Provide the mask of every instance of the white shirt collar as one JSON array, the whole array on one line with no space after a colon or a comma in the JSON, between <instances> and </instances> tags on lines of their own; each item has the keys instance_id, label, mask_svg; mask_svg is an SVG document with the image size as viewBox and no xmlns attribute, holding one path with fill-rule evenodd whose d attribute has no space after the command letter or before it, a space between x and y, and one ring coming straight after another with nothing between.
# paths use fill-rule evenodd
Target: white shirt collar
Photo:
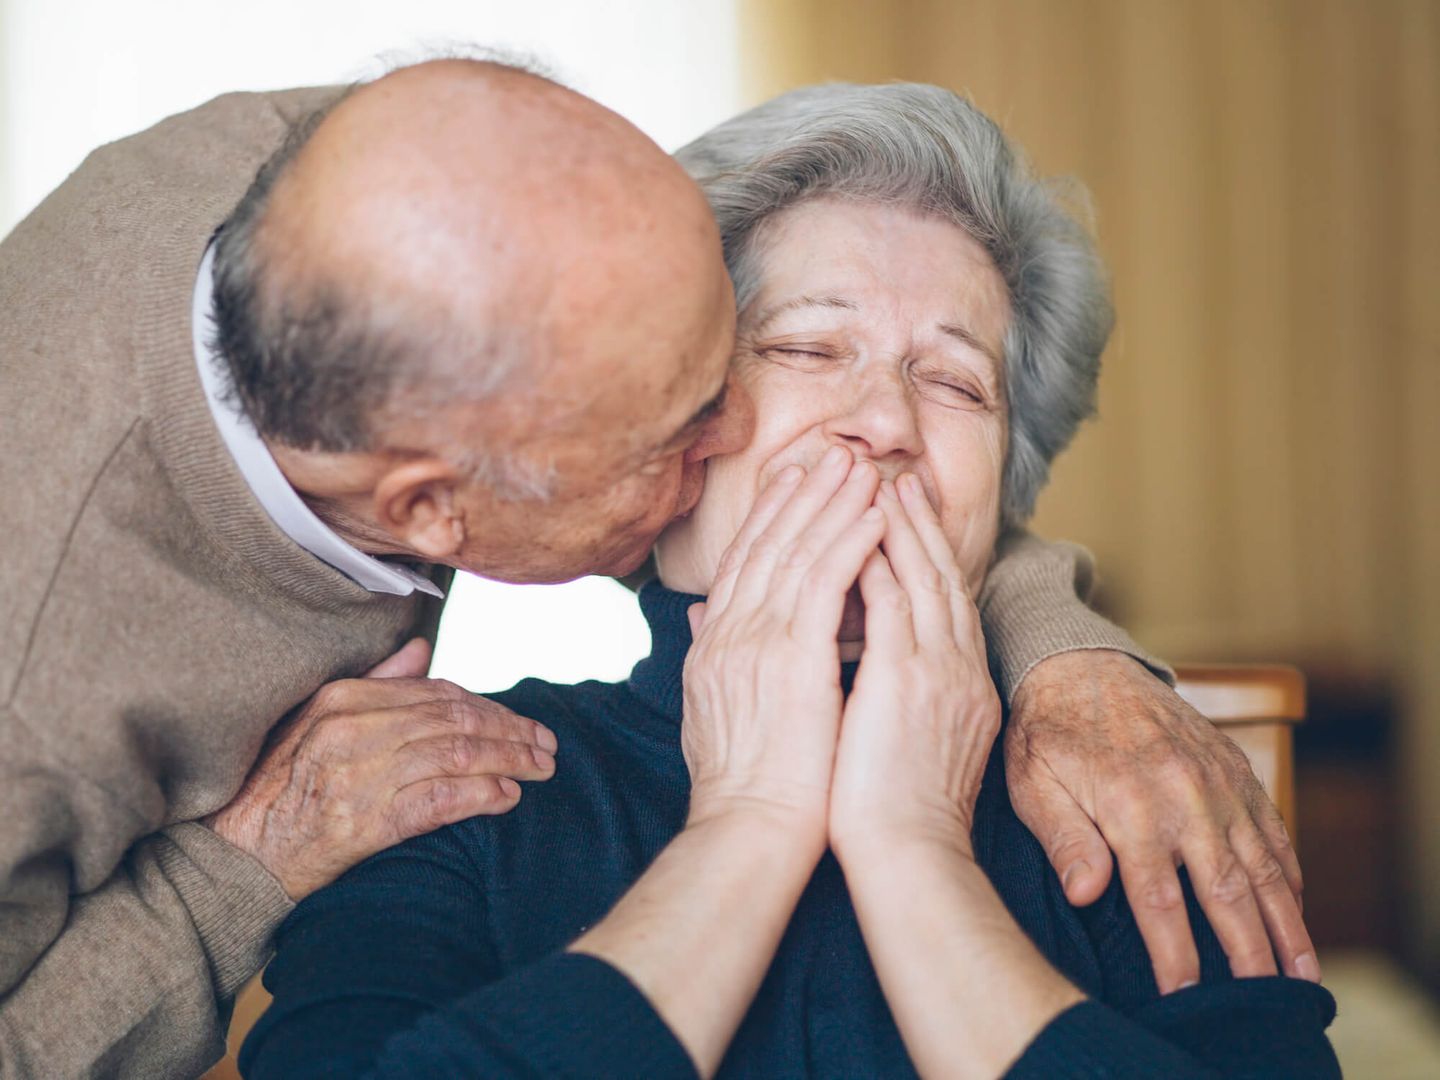
<instances>
[{"instance_id":1,"label":"white shirt collar","mask_svg":"<svg viewBox=\"0 0 1440 1080\"><path fill-rule=\"evenodd\" d=\"M405 596L417 590L443 599L444 594L433 582L408 567L383 561L365 553L348 543L320 520L288 482L264 442L238 405L225 400L232 384L228 365L211 345L214 331L212 292L212 269L214 249L213 242L201 262L193 296L192 323L195 359L215 424L253 494L278 527L294 542L371 592Z\"/></svg>"}]
</instances>

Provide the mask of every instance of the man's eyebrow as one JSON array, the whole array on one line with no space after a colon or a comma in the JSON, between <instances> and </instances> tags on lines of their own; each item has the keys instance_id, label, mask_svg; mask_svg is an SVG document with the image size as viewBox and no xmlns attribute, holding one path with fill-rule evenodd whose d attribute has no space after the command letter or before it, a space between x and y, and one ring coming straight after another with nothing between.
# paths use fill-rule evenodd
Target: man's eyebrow
<instances>
[{"instance_id":1,"label":"man's eyebrow","mask_svg":"<svg viewBox=\"0 0 1440 1080\"><path fill-rule=\"evenodd\" d=\"M937 327L942 333L955 338L986 355L998 366L1003 366L1002 357L998 355L994 349L963 325L955 324L942 324Z\"/></svg>"},{"instance_id":2,"label":"man's eyebrow","mask_svg":"<svg viewBox=\"0 0 1440 1080\"><path fill-rule=\"evenodd\" d=\"M857 310L858 306L855 302L837 295L802 295L782 302L762 311L754 325L754 331L758 332L781 314L804 307L815 307Z\"/></svg>"}]
</instances>

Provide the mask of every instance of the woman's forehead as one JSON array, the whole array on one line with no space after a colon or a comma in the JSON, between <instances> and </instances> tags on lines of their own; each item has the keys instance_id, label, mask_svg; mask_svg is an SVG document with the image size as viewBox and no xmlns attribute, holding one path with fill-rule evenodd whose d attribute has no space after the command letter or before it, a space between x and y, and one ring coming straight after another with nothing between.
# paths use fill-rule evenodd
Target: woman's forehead
<instances>
[{"instance_id":1,"label":"woman's forehead","mask_svg":"<svg viewBox=\"0 0 1440 1080\"><path fill-rule=\"evenodd\" d=\"M756 335L776 325L901 317L935 322L940 327L960 325L988 346L987 350L998 357L1009 315L1008 289L985 249L958 226L939 218L894 207L829 200L803 204L785 213L757 253L758 287L740 320L745 331Z\"/></svg>"}]
</instances>

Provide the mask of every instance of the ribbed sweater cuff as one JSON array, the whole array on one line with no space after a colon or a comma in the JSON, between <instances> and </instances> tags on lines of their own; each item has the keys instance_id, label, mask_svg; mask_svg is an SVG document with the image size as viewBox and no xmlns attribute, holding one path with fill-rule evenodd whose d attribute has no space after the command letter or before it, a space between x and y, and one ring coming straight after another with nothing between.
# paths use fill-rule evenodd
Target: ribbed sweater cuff
<instances>
[{"instance_id":1,"label":"ribbed sweater cuff","mask_svg":"<svg viewBox=\"0 0 1440 1080\"><path fill-rule=\"evenodd\" d=\"M1060 1013L1039 1034L1005 1075L1016 1080L1092 1080L1098 1076L1114 1080L1150 1078L1158 1076L1180 1077L1197 1075L1197 1064L1189 1055L1135 1024L1129 1023L1104 1005L1085 1000Z\"/></svg>"},{"instance_id":2,"label":"ribbed sweater cuff","mask_svg":"<svg viewBox=\"0 0 1440 1080\"><path fill-rule=\"evenodd\" d=\"M644 995L623 973L599 958L579 953L561 953L513 973L503 981L503 993L485 994L483 1023L497 1041L505 1043L516 1061L525 1062L530 1074L556 1077L615 1078L691 1078L697 1075L690 1056Z\"/></svg>"},{"instance_id":3,"label":"ribbed sweater cuff","mask_svg":"<svg viewBox=\"0 0 1440 1080\"><path fill-rule=\"evenodd\" d=\"M197 822L187 822L168 827L162 832L163 842L156 844L156 857L185 904L208 957L216 996L221 1002L230 998L268 961L275 929L295 905L279 882L260 862Z\"/></svg>"},{"instance_id":4,"label":"ribbed sweater cuff","mask_svg":"<svg viewBox=\"0 0 1440 1080\"><path fill-rule=\"evenodd\" d=\"M1046 543L1027 536L1002 548L1002 557L990 570L980 601L980 611L998 689L1006 702L1012 702L1021 681L1036 665L1052 656L1076 650L1111 649L1131 656L1169 684L1174 684L1174 673L1168 665L1139 647L1126 632L1092 610L1083 602L1091 590L1092 557L1084 549L1067 543Z\"/></svg>"}]
</instances>

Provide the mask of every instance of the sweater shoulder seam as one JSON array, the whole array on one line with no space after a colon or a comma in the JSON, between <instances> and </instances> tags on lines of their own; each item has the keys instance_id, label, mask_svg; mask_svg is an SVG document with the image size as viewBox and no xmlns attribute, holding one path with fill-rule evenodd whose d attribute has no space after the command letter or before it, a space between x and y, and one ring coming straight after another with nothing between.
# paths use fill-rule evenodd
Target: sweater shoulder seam
<instances>
[{"instance_id":1,"label":"sweater shoulder seam","mask_svg":"<svg viewBox=\"0 0 1440 1080\"><path fill-rule=\"evenodd\" d=\"M102 480L122 448L128 443L141 421L141 416L136 416L108 453L92 478L69 524L48 581L32 616L16 671L3 703L8 708L12 705L26 674L39 627L68 556L77 530Z\"/></svg>"}]
</instances>

